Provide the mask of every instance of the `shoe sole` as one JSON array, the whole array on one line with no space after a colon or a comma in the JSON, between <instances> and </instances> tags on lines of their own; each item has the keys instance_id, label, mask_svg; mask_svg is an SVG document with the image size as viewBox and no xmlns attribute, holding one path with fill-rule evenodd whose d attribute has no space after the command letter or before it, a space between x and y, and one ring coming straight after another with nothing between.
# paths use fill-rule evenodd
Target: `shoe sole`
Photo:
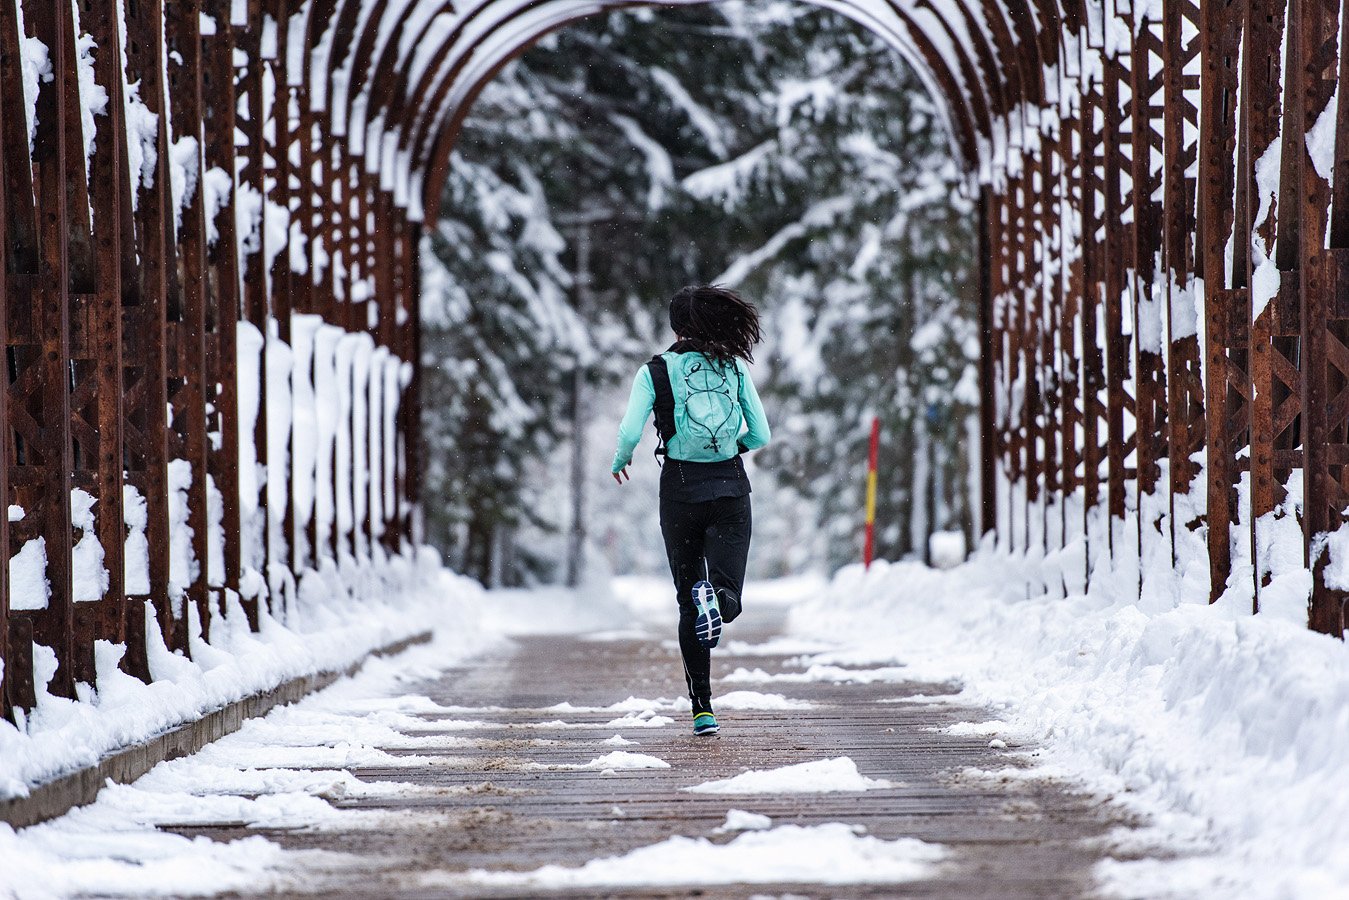
<instances>
[{"instance_id":1,"label":"shoe sole","mask_svg":"<svg viewBox=\"0 0 1349 900\"><path fill-rule=\"evenodd\" d=\"M702 736L713 735L719 733L719 726L712 726L712 727L701 729L702 730L695 729L694 734L696 736Z\"/></svg>"},{"instance_id":2,"label":"shoe sole","mask_svg":"<svg viewBox=\"0 0 1349 900\"><path fill-rule=\"evenodd\" d=\"M722 627L722 620L715 592L708 581L700 581L694 585L692 590L695 607L699 612L695 622L695 634L700 643L709 648L717 647Z\"/></svg>"}]
</instances>

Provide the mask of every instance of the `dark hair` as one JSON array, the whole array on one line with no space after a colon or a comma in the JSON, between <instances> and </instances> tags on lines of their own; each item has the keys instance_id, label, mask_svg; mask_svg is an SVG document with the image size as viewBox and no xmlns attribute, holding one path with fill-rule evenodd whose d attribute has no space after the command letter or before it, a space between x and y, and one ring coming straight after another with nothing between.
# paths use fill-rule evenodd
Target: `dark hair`
<instances>
[{"instance_id":1,"label":"dark hair","mask_svg":"<svg viewBox=\"0 0 1349 900\"><path fill-rule=\"evenodd\" d=\"M670 300L669 317L671 327L677 334L692 343L695 349L722 362L730 363L737 357L753 362L753 346L762 340L758 312L754 305L729 288L716 285L690 285L679 290Z\"/></svg>"}]
</instances>

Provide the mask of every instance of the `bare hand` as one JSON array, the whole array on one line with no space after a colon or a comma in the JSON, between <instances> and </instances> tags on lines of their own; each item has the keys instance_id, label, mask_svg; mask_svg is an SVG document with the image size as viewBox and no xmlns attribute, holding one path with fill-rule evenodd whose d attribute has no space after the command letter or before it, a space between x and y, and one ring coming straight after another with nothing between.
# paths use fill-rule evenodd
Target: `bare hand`
<instances>
[{"instance_id":1,"label":"bare hand","mask_svg":"<svg viewBox=\"0 0 1349 900\"><path fill-rule=\"evenodd\" d=\"M619 472L613 473L613 477L618 484L622 484L625 479L630 481L630 476L626 465Z\"/></svg>"}]
</instances>

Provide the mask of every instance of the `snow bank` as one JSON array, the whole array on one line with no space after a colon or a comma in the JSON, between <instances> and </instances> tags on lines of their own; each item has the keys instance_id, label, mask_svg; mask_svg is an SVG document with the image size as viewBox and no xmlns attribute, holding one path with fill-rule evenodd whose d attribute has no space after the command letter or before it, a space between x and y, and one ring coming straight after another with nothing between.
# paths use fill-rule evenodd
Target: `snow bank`
<instances>
[{"instance_id":1,"label":"snow bank","mask_svg":"<svg viewBox=\"0 0 1349 900\"><path fill-rule=\"evenodd\" d=\"M894 786L890 781L868 778L859 772L854 761L847 756L832 759L813 761L767 770L753 770L730 778L706 783L684 789L692 793L725 794L795 794L863 791Z\"/></svg>"},{"instance_id":2,"label":"snow bank","mask_svg":"<svg viewBox=\"0 0 1349 900\"><path fill-rule=\"evenodd\" d=\"M384 832L401 827L426 827L402 812L344 808L330 802L373 797L434 795L447 789L392 781L364 782L336 765L427 765L426 757L389 754L380 747L459 747L466 738L442 733L415 737L416 714L437 708L424 696L401 694L408 682L461 660L483 646L482 635L452 614L430 642L393 657L370 659L358 673L292 705L278 708L192 755L161 763L133 784L109 786L93 803L52 821L17 832L0 823L0 897L30 900L77 896L193 896L237 892L273 893L295 885L295 855L262 835L222 841L180 835L162 827L186 825L288 829L363 828Z\"/></svg>"},{"instance_id":3,"label":"snow bank","mask_svg":"<svg viewBox=\"0 0 1349 900\"><path fill-rule=\"evenodd\" d=\"M1208 606L1205 586L1186 578L1186 559L1172 571L1169 560L1144 574L1150 598L1137 599L1137 575L1110 571L1108 559L1097 562L1089 590L1062 598L1046 592L1044 585L1062 584L1061 560L1029 559L985 546L968 564L944 573L911 563L846 568L820 596L794 610L794 631L847 641L858 658L904 661L911 678L963 681L962 701L990 704L1012 732L1044 744L1039 771L1071 777L1145 815L1152 825L1128 841L1155 841L1171 850L1157 859L1108 861L1098 870L1106 891L1131 896L1342 896L1349 879L1349 860L1340 850L1349 839L1349 794L1341 790L1343 748L1349 745L1349 654L1342 643L1275 614L1249 615L1249 598Z\"/></svg>"},{"instance_id":4,"label":"snow bank","mask_svg":"<svg viewBox=\"0 0 1349 900\"><path fill-rule=\"evenodd\" d=\"M165 651L150 606L146 606L152 669L157 679L147 685L118 669L125 647L97 641L97 691L86 694L87 702L68 700L40 690L36 709L16 726L0 719L0 798L26 796L32 786L72 770L90 765L108 753L194 719L243 697L314 672L343 669L376 648L424 630L452 623L469 640L482 631L473 609L481 603L481 587L442 568L435 552L425 549L415 556L395 557L375 569L371 593L343 593L328 598L329 615L303 629L261 612L261 630L252 633L237 599L229 598L226 612L211 623L209 643L194 642L194 660ZM45 686L55 670L39 657L36 671L38 686Z\"/></svg>"},{"instance_id":5,"label":"snow bank","mask_svg":"<svg viewBox=\"0 0 1349 900\"><path fill-rule=\"evenodd\" d=\"M677 836L623 855L592 860L578 868L548 865L527 873L474 870L464 875L435 872L425 874L420 881L422 887L455 886L467 882L491 887L574 888L610 885L651 886L789 883L816 884L891 883L931 878L947 855L946 848L907 837L892 841L859 834L864 829L840 822L813 826L788 825L765 831L750 831L725 844L716 845L706 839Z\"/></svg>"}]
</instances>

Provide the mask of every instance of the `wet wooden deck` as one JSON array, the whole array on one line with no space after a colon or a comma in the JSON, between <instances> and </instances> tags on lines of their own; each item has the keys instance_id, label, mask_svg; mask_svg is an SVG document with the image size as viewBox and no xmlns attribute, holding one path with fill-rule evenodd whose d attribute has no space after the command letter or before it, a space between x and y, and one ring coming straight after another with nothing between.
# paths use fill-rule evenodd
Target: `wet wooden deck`
<instances>
[{"instance_id":1,"label":"wet wooden deck","mask_svg":"<svg viewBox=\"0 0 1349 900\"><path fill-rule=\"evenodd\" d=\"M445 747L392 751L435 756L433 765L351 769L361 780L415 782L420 789L409 795L335 802L342 807L397 812L394 827L261 832L289 849L312 851L292 890L350 896L492 896L492 890L444 877L471 869L528 870L550 863L574 866L681 835L727 841L734 836L712 834L733 807L769 815L775 825L843 822L859 825L878 838L914 837L948 846L953 854L934 879L900 884L823 886L797 883L577 890L575 896L1046 898L1088 896L1107 833L1123 821L1110 807L1043 778L990 779L966 772L1028 765L1027 747L989 748L989 735L960 737L940 732L942 726L987 720L988 713L941 699L893 702L950 693L953 686L929 683L721 685L721 691L744 688L781 693L814 704L802 711L718 711L724 730L714 738L693 738L687 712L671 713L675 724L656 728L601 727L620 713L548 710L556 703L601 707L632 697L679 697L683 679L673 643L657 639L588 641L567 637L519 638L512 649L407 689L463 711L426 716L417 736L443 734ZM893 781L896 786L859 793L734 797L683 792L686 787L742 772L840 756L850 756L864 775ZM650 754L670 763L670 769L601 771L547 767L588 762L614 749ZM714 657L714 675L742 666L793 672L788 658L774 656ZM730 637L758 642L771 635L771 616L760 616L758 632L732 629ZM215 828L197 832L218 839L259 833ZM602 742L616 733L639 743L617 749ZM531 896L528 887L500 890L503 896ZM466 730L454 719L486 723Z\"/></svg>"}]
</instances>

